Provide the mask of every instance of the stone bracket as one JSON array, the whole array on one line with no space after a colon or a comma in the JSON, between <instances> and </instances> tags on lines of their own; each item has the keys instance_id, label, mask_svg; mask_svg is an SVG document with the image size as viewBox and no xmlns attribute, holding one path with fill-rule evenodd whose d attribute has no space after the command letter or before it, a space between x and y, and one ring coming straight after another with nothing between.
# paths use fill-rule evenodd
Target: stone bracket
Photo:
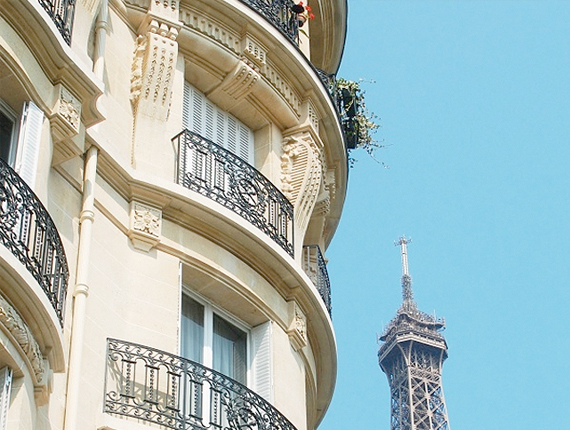
<instances>
[{"instance_id":1,"label":"stone bracket","mask_svg":"<svg viewBox=\"0 0 570 430\"><path fill-rule=\"evenodd\" d=\"M81 101L76 98L71 92L60 83L55 87L56 95L56 102L52 113L50 117L50 122L54 146L53 161L53 166L80 155L84 152L84 130L81 124Z\"/></svg>"},{"instance_id":2,"label":"stone bracket","mask_svg":"<svg viewBox=\"0 0 570 430\"><path fill-rule=\"evenodd\" d=\"M307 346L307 319L305 314L295 300L288 301L289 321L289 327L287 331L291 343L296 352Z\"/></svg>"},{"instance_id":3,"label":"stone bracket","mask_svg":"<svg viewBox=\"0 0 570 430\"><path fill-rule=\"evenodd\" d=\"M162 222L162 211L158 209L136 201L131 201L130 208L130 228L128 232L128 236L136 249L148 252L153 248L160 243Z\"/></svg>"}]
</instances>

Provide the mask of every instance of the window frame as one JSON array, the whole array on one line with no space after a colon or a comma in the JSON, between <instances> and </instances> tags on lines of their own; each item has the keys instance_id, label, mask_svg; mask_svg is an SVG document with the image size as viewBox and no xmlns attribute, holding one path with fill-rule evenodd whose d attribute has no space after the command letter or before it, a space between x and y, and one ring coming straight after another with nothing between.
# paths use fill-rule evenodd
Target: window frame
<instances>
[{"instance_id":1,"label":"window frame","mask_svg":"<svg viewBox=\"0 0 570 430\"><path fill-rule=\"evenodd\" d=\"M252 372L252 356L251 327L243 322L214 303L193 291L191 287L182 282L179 311L179 328L178 351L179 356L184 357L182 349L182 343L184 334L182 327L182 304L183 296L185 295L199 304L204 307L204 314L203 323L204 335L202 348L202 361L200 364L211 369L215 370L213 366L213 345L214 323L214 314L221 318L246 334L246 379L244 385L251 388L253 379Z\"/></svg>"},{"instance_id":2,"label":"window frame","mask_svg":"<svg viewBox=\"0 0 570 430\"><path fill-rule=\"evenodd\" d=\"M0 99L0 113L7 117L12 123L12 127L8 159L4 161L13 168L15 166L17 151L19 136L21 117L18 113L11 108L3 99Z\"/></svg>"}]
</instances>

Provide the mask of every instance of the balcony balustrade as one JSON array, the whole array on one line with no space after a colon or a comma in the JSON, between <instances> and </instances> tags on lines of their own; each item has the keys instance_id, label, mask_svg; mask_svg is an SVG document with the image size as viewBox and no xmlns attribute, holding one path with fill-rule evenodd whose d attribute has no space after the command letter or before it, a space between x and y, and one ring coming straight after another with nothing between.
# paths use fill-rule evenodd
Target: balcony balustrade
<instances>
[{"instance_id":1,"label":"balcony balustrade","mask_svg":"<svg viewBox=\"0 0 570 430\"><path fill-rule=\"evenodd\" d=\"M39 0L40 5L44 8L49 15L67 44L71 45L71 35L74 15L76 0Z\"/></svg>"},{"instance_id":2,"label":"balcony balustrade","mask_svg":"<svg viewBox=\"0 0 570 430\"><path fill-rule=\"evenodd\" d=\"M299 26L298 15L291 10L291 8L294 4L292 0L239 0L257 12L278 29L294 44L298 46L299 40Z\"/></svg>"},{"instance_id":3,"label":"balcony balustrade","mask_svg":"<svg viewBox=\"0 0 570 430\"><path fill-rule=\"evenodd\" d=\"M303 268L314 284L322 298L330 316L332 311L331 300L331 291L330 282L325 261L319 246L317 245L305 245L303 248Z\"/></svg>"},{"instance_id":4,"label":"balcony balustrade","mask_svg":"<svg viewBox=\"0 0 570 430\"><path fill-rule=\"evenodd\" d=\"M21 262L37 281L53 307L62 326L63 324L63 311L69 275L67 261L62 243L54 223L47 211L38 198L23 180L0 158L0 242Z\"/></svg>"},{"instance_id":5,"label":"balcony balustrade","mask_svg":"<svg viewBox=\"0 0 570 430\"><path fill-rule=\"evenodd\" d=\"M294 256L293 237L293 207L284 195L266 178L257 170L242 159L220 146L186 129L172 140L178 145L177 181L180 185L199 193L219 203L242 217L265 233L290 255Z\"/></svg>"},{"instance_id":6,"label":"balcony balustrade","mask_svg":"<svg viewBox=\"0 0 570 430\"><path fill-rule=\"evenodd\" d=\"M149 347L113 339L107 339L107 356L104 409L106 413L126 416L156 424L166 428L182 430L214 429L218 430L241 429L272 430L295 430L294 426L284 416L265 400L243 385L224 375L190 360Z\"/></svg>"}]
</instances>

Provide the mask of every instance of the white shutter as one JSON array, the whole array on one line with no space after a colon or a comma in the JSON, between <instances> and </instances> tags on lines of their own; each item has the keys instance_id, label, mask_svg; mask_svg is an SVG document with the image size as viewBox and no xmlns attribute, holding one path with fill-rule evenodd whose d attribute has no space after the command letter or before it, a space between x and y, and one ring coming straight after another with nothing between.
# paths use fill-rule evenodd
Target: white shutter
<instances>
[{"instance_id":1,"label":"white shutter","mask_svg":"<svg viewBox=\"0 0 570 430\"><path fill-rule=\"evenodd\" d=\"M203 136L207 139L215 142L215 127L214 123L216 107L210 102L206 101L205 105L204 120L204 132Z\"/></svg>"},{"instance_id":2,"label":"white shutter","mask_svg":"<svg viewBox=\"0 0 570 430\"><path fill-rule=\"evenodd\" d=\"M251 351L252 363L251 367L252 375L251 381L253 390L267 401L273 403L273 391L272 376L273 372L272 359L272 328L271 321L270 320L253 328L250 333L251 343Z\"/></svg>"},{"instance_id":3,"label":"white shutter","mask_svg":"<svg viewBox=\"0 0 570 430\"><path fill-rule=\"evenodd\" d=\"M192 90L190 85L185 81L184 85L183 100L183 105L182 118L183 128L186 129L191 130L192 106Z\"/></svg>"},{"instance_id":4,"label":"white shutter","mask_svg":"<svg viewBox=\"0 0 570 430\"><path fill-rule=\"evenodd\" d=\"M252 165L254 164L254 136L251 130L230 114L220 109L208 100L206 97L187 82L184 83L184 94L182 118L183 123L183 127L223 147L229 151L245 160Z\"/></svg>"},{"instance_id":5,"label":"white shutter","mask_svg":"<svg viewBox=\"0 0 570 430\"><path fill-rule=\"evenodd\" d=\"M227 131L226 140L224 143L224 147L234 154L239 155L237 151L238 146L237 142L238 124L236 119L228 115L227 120Z\"/></svg>"},{"instance_id":6,"label":"white shutter","mask_svg":"<svg viewBox=\"0 0 570 430\"><path fill-rule=\"evenodd\" d=\"M11 389L12 381L12 371L9 367L5 366L0 371L0 430L4 430L6 427L8 410L10 402Z\"/></svg>"},{"instance_id":7,"label":"white shutter","mask_svg":"<svg viewBox=\"0 0 570 430\"><path fill-rule=\"evenodd\" d=\"M43 111L36 106L33 102L29 101L24 106L20 126L16 163L16 171L25 182L33 189L34 188L37 173L39 153L41 141L41 134L44 116Z\"/></svg>"}]
</instances>

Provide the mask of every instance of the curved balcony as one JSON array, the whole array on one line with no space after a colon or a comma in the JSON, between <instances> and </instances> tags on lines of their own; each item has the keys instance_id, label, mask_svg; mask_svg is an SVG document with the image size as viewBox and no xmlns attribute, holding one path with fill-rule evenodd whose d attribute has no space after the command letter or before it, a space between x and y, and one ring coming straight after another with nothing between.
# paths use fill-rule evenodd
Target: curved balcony
<instances>
[{"instance_id":1,"label":"curved balcony","mask_svg":"<svg viewBox=\"0 0 570 430\"><path fill-rule=\"evenodd\" d=\"M0 241L26 268L39 284L55 311L61 325L63 326L63 311L69 275L66 257L62 243L54 223L43 204L28 186L4 161L0 159Z\"/></svg>"},{"instance_id":2,"label":"curved balcony","mask_svg":"<svg viewBox=\"0 0 570 430\"><path fill-rule=\"evenodd\" d=\"M67 44L71 44L71 36L76 0L39 0L40 5L44 8L49 15Z\"/></svg>"},{"instance_id":3,"label":"curved balcony","mask_svg":"<svg viewBox=\"0 0 570 430\"><path fill-rule=\"evenodd\" d=\"M299 24L297 14L292 11L291 8L294 4L292 0L240 0L240 1L259 13L261 15L278 29L294 44L298 46L299 40Z\"/></svg>"},{"instance_id":4,"label":"curved balcony","mask_svg":"<svg viewBox=\"0 0 570 430\"><path fill-rule=\"evenodd\" d=\"M107 355L104 412L130 417L156 424L166 428L179 430L220 429L295 430L289 420L262 398L241 384L224 375L190 360L153 348L114 339L107 339Z\"/></svg>"},{"instance_id":5,"label":"curved balcony","mask_svg":"<svg viewBox=\"0 0 570 430\"><path fill-rule=\"evenodd\" d=\"M317 245L305 245L303 248L303 268L317 289L330 315L332 315L331 292L330 282L325 261L319 246Z\"/></svg>"},{"instance_id":6,"label":"curved balcony","mask_svg":"<svg viewBox=\"0 0 570 430\"><path fill-rule=\"evenodd\" d=\"M172 139L178 145L177 178L178 184L203 195L217 202L236 213L261 230L293 257L294 253L293 234L293 207L287 199L269 180L253 167L237 156L220 146L188 130L185 130Z\"/></svg>"}]
</instances>

